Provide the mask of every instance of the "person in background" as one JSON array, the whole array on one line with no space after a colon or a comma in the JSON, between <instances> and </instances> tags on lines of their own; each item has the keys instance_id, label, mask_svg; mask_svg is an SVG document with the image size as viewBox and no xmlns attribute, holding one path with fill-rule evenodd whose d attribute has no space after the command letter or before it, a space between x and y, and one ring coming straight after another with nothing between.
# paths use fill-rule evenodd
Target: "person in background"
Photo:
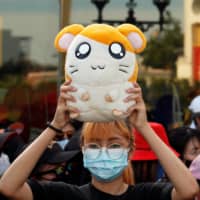
<instances>
[{"instance_id":1,"label":"person in background","mask_svg":"<svg viewBox=\"0 0 200 200\"><path fill-rule=\"evenodd\" d=\"M150 146L142 135L135 129L133 132L135 140L135 150L131 158L134 171L135 182L137 183L144 182L152 182L164 180L165 176L165 174L163 168L162 168L157 156L156 155L153 151ZM150 127L154 130L156 134L172 151L176 156L180 155L170 146L167 134L165 129L163 125L159 123L155 122L149 122Z\"/></svg>"},{"instance_id":2,"label":"person in background","mask_svg":"<svg viewBox=\"0 0 200 200\"><path fill-rule=\"evenodd\" d=\"M10 132L12 131L6 132L5 133L5 129L1 134L0 132L0 178L7 169L10 165L10 161L9 157L4 150L5 145L9 140L13 140L11 139L17 135L17 133L15 132Z\"/></svg>"},{"instance_id":3,"label":"person in background","mask_svg":"<svg viewBox=\"0 0 200 200\"><path fill-rule=\"evenodd\" d=\"M6 140L7 140L11 133L6 133L2 132L4 133L0 133L0 178L7 169L10 165L10 162L8 156L4 153L2 152L3 146Z\"/></svg>"},{"instance_id":4,"label":"person in background","mask_svg":"<svg viewBox=\"0 0 200 200\"><path fill-rule=\"evenodd\" d=\"M63 131L65 133L61 136L57 136L55 139L60 146L64 149L65 149L65 145L66 146L73 135L74 134L77 132L80 132L81 128L82 128L83 122L81 122L77 120L70 120L70 122L68 123ZM80 148L80 142L79 144L79 150Z\"/></svg>"},{"instance_id":5,"label":"person in background","mask_svg":"<svg viewBox=\"0 0 200 200\"><path fill-rule=\"evenodd\" d=\"M196 129L193 129L186 126L182 126L184 127L179 127L171 130L168 132L169 140L172 147L180 154L180 158L187 167L189 167L191 163L200 153L200 130Z\"/></svg>"},{"instance_id":6,"label":"person in background","mask_svg":"<svg viewBox=\"0 0 200 200\"><path fill-rule=\"evenodd\" d=\"M142 96L141 88L136 82L132 87L126 90L128 97L123 101L128 102L132 101L137 102L126 111L130 114L128 119L129 125L137 129L147 141L159 159L172 184L168 183L152 183L134 184L132 177L132 169L130 159L134 149L133 144L134 140L132 132L123 120L103 123L87 122L84 124L81 141L83 156L84 167L88 169L92 175L91 183L84 186L79 187L75 185L67 184L60 182L43 182L33 181L27 182L28 177L42 154L57 134L61 134L69 119L68 111L72 112L74 116L79 116L79 111L75 108L66 106L66 101L75 101L74 97L67 92L77 91L68 81L62 85L57 107L54 118L50 124L48 123L46 128L37 139L34 140L32 144L21 153L4 174L0 180L0 192L11 199L24 200L42 200L46 199L50 200L57 199L62 200L71 199L75 200L88 199L97 200L120 199L128 200L132 199L137 200L157 199L174 200L184 200L193 199L200 190L194 178L184 164L180 161L154 132L147 121L146 108Z\"/></svg>"},{"instance_id":7,"label":"person in background","mask_svg":"<svg viewBox=\"0 0 200 200\"><path fill-rule=\"evenodd\" d=\"M72 124L70 123L64 128L66 129L62 131L65 133L61 136L57 136L55 139L56 143L58 143L63 150L67 144L68 144L69 140L72 136L75 131L75 130Z\"/></svg>"},{"instance_id":8,"label":"person in background","mask_svg":"<svg viewBox=\"0 0 200 200\"><path fill-rule=\"evenodd\" d=\"M65 179L65 177L68 173L69 172L65 170L66 163L70 161L73 157L77 155L79 152L78 150L70 151L65 151L56 143L54 143L46 149L37 163L31 174L30 178L42 181L48 180L46 181L64 181Z\"/></svg>"},{"instance_id":9,"label":"person in background","mask_svg":"<svg viewBox=\"0 0 200 200\"><path fill-rule=\"evenodd\" d=\"M200 187L200 155L198 155L192 162L189 168L189 169L192 174L196 179ZM195 198L195 200L200 200L200 191L199 193Z\"/></svg>"},{"instance_id":10,"label":"person in background","mask_svg":"<svg viewBox=\"0 0 200 200\"><path fill-rule=\"evenodd\" d=\"M68 152L71 152L78 151L78 153L66 163L66 171L68 172L65 178L64 182L77 185L83 185L91 181L91 175L89 171L85 168L84 169L83 160L83 154L81 148L81 143L80 139L81 135L81 129L82 125L79 129L75 124L75 126L78 131L75 132L69 140L68 144L66 145L64 150ZM76 123L77 125L79 124L77 123Z\"/></svg>"},{"instance_id":11,"label":"person in background","mask_svg":"<svg viewBox=\"0 0 200 200\"><path fill-rule=\"evenodd\" d=\"M188 108L191 113L191 122L189 126L189 127L195 129L199 129L200 131L200 95L199 95L195 97L194 97L190 103L190 106L189 104Z\"/></svg>"},{"instance_id":12,"label":"person in background","mask_svg":"<svg viewBox=\"0 0 200 200\"><path fill-rule=\"evenodd\" d=\"M23 123L19 122L14 122L10 124L2 129L0 130L2 131L0 134L0 144L1 142L0 148L2 152L8 156L10 163L12 163L20 151L21 149L25 144L24 140L22 139L21 134L23 131L24 127Z\"/></svg>"}]
</instances>

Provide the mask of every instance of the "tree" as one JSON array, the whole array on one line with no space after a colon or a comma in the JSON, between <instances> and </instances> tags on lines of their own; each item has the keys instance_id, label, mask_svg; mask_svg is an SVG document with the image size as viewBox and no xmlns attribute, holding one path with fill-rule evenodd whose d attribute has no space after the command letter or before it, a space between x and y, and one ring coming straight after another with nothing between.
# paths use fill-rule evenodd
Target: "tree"
<instances>
[{"instance_id":1,"label":"tree","mask_svg":"<svg viewBox=\"0 0 200 200\"><path fill-rule=\"evenodd\" d=\"M180 22L176 20L169 15L168 18L169 24L167 24L164 30L160 33L157 34L153 33L148 42L147 47L143 54L143 59L142 63L146 66L150 66L154 68L170 69L174 70L175 68L175 63L177 59L178 56L182 53L183 45L183 34L181 30L180 23Z\"/></svg>"}]
</instances>

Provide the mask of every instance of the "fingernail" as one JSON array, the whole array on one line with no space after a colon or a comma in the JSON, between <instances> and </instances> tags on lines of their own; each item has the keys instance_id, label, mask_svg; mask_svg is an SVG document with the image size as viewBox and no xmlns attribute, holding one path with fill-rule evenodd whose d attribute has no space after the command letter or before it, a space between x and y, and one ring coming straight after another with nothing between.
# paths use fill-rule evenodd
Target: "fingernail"
<instances>
[{"instance_id":1,"label":"fingernail","mask_svg":"<svg viewBox=\"0 0 200 200\"><path fill-rule=\"evenodd\" d=\"M128 102L128 98L126 98L122 101L127 102Z\"/></svg>"},{"instance_id":2,"label":"fingernail","mask_svg":"<svg viewBox=\"0 0 200 200\"><path fill-rule=\"evenodd\" d=\"M73 86L71 86L71 90L74 91L75 91L77 90L78 89Z\"/></svg>"},{"instance_id":3,"label":"fingernail","mask_svg":"<svg viewBox=\"0 0 200 200\"><path fill-rule=\"evenodd\" d=\"M76 101L75 97L72 97L72 101L75 102L76 102Z\"/></svg>"},{"instance_id":4,"label":"fingernail","mask_svg":"<svg viewBox=\"0 0 200 200\"><path fill-rule=\"evenodd\" d=\"M133 88L129 88L125 91L129 92L133 92Z\"/></svg>"},{"instance_id":5,"label":"fingernail","mask_svg":"<svg viewBox=\"0 0 200 200\"><path fill-rule=\"evenodd\" d=\"M78 117L80 115L77 113L70 113L70 118L74 119Z\"/></svg>"}]
</instances>

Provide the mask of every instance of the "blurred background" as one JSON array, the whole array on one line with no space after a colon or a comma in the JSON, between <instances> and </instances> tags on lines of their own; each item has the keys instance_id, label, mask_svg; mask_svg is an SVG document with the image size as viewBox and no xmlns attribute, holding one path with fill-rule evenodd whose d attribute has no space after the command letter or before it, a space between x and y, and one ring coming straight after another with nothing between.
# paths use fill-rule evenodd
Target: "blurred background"
<instances>
[{"instance_id":1,"label":"blurred background","mask_svg":"<svg viewBox=\"0 0 200 200\"><path fill-rule=\"evenodd\" d=\"M143 30L148 40L148 44L146 50L142 54L138 56L139 64L139 77L138 82L142 85L145 100L148 106L148 119L160 122L167 128L175 127L186 123L184 117L189 102L194 95L199 92L200 70L200 0L84 0L0 0L0 128L4 128L13 122L19 121L24 124L23 138L27 141L39 134L41 130L45 127L47 121L52 119L56 105L59 85L64 81L64 55L58 54L54 47L54 39L59 30L66 25L74 23L79 23L86 25L96 22L101 23L107 23L115 26L126 22L135 24Z\"/></svg>"}]
</instances>

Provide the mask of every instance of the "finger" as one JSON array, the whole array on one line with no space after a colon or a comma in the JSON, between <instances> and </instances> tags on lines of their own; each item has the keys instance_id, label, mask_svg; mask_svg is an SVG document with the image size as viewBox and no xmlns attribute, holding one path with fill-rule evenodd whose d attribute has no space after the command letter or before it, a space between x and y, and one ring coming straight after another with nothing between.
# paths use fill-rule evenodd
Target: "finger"
<instances>
[{"instance_id":1,"label":"finger","mask_svg":"<svg viewBox=\"0 0 200 200\"><path fill-rule=\"evenodd\" d=\"M74 119L80 116L80 113L70 113L70 118L73 119Z\"/></svg>"},{"instance_id":2,"label":"finger","mask_svg":"<svg viewBox=\"0 0 200 200\"><path fill-rule=\"evenodd\" d=\"M78 109L75 107L71 106L67 106L67 110L71 113L80 113L79 109Z\"/></svg>"},{"instance_id":3,"label":"finger","mask_svg":"<svg viewBox=\"0 0 200 200\"><path fill-rule=\"evenodd\" d=\"M77 102L76 101L76 100L74 96L67 93L61 93L60 96L61 98L65 99L65 101Z\"/></svg>"},{"instance_id":4,"label":"finger","mask_svg":"<svg viewBox=\"0 0 200 200\"><path fill-rule=\"evenodd\" d=\"M140 88L140 85L136 82L134 82L133 85L135 88Z\"/></svg>"},{"instance_id":5,"label":"finger","mask_svg":"<svg viewBox=\"0 0 200 200\"><path fill-rule=\"evenodd\" d=\"M73 80L67 80L62 84L65 85L70 85L72 81Z\"/></svg>"},{"instance_id":6,"label":"finger","mask_svg":"<svg viewBox=\"0 0 200 200\"><path fill-rule=\"evenodd\" d=\"M140 87L131 87L133 88L129 88L125 91L128 93L141 93L142 91Z\"/></svg>"},{"instance_id":7,"label":"finger","mask_svg":"<svg viewBox=\"0 0 200 200\"><path fill-rule=\"evenodd\" d=\"M66 100L62 97L61 98L61 94L58 98L58 105L60 105L65 104Z\"/></svg>"},{"instance_id":8,"label":"finger","mask_svg":"<svg viewBox=\"0 0 200 200\"><path fill-rule=\"evenodd\" d=\"M125 103L132 101L138 102L138 103L142 101L142 94L140 93L138 94L134 94L127 96L124 100Z\"/></svg>"},{"instance_id":9,"label":"finger","mask_svg":"<svg viewBox=\"0 0 200 200\"><path fill-rule=\"evenodd\" d=\"M80 110L75 107L71 106L66 106L68 107L69 115L71 119L74 119L80 116Z\"/></svg>"},{"instance_id":10,"label":"finger","mask_svg":"<svg viewBox=\"0 0 200 200\"><path fill-rule=\"evenodd\" d=\"M71 91L69 92L73 92L77 91L77 88L71 85L62 85L60 88L60 94L62 92L66 92L64 93Z\"/></svg>"},{"instance_id":11,"label":"finger","mask_svg":"<svg viewBox=\"0 0 200 200\"><path fill-rule=\"evenodd\" d=\"M135 106L130 106L127 110L126 112L129 114L133 112L133 111L137 109L137 107Z\"/></svg>"},{"instance_id":12,"label":"finger","mask_svg":"<svg viewBox=\"0 0 200 200\"><path fill-rule=\"evenodd\" d=\"M127 103L127 102L139 100L140 97L141 99L141 94L135 94L134 92L134 94L127 96L123 101Z\"/></svg>"}]
</instances>

